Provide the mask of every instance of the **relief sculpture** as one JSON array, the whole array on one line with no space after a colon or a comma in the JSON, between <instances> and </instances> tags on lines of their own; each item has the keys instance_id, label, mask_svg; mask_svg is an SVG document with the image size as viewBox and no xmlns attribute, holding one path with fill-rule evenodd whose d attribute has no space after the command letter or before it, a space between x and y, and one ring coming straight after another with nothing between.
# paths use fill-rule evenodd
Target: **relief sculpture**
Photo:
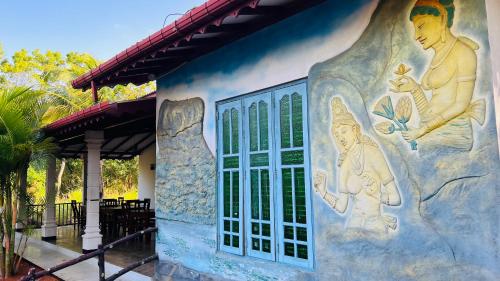
<instances>
[{"instance_id":1,"label":"relief sculpture","mask_svg":"<svg viewBox=\"0 0 500 281\"><path fill-rule=\"evenodd\" d=\"M331 133L336 147L339 152L338 164L339 178L337 193L330 193L327 188L327 176L325 172L317 171L314 177L314 187L324 201L335 210L340 213L345 213L349 204L352 204L350 215L347 224L347 228L356 228L381 233L387 233L389 229L397 230L397 218L383 213L381 206L399 206L402 201L393 175L383 153L375 142L367 136L362 134L361 126L339 97L333 97L331 104L332 120Z\"/></svg>"},{"instance_id":2,"label":"relief sculpture","mask_svg":"<svg viewBox=\"0 0 500 281\"><path fill-rule=\"evenodd\" d=\"M471 118L475 120L482 125L485 119L485 99L473 100L477 69L477 60L476 51L480 46L469 38L454 35L450 29L453 24L455 9L453 0L418 0L411 11L410 18L414 28L415 40L419 42L424 50L434 49L434 56L420 83L406 73L410 70L402 64L396 73L397 77L389 82L393 85L391 91L397 93L409 93L414 102L420 118L420 127L401 131L402 135L407 142L423 142L427 145L439 145L465 151L471 150L473 145L473 136ZM430 100L426 95L426 90L431 92ZM386 131L391 131L387 128L382 129Z\"/></svg>"}]
</instances>

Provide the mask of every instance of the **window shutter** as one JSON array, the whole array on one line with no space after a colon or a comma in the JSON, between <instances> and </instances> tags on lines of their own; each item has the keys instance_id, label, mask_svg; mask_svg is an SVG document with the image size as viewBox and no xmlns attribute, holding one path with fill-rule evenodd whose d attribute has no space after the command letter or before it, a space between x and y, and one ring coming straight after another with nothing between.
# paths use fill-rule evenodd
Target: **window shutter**
<instances>
[{"instance_id":1,"label":"window shutter","mask_svg":"<svg viewBox=\"0 0 500 281\"><path fill-rule=\"evenodd\" d=\"M245 213L247 245L246 247L248 255L271 260L275 260L274 222L274 206L273 202L274 194L273 157L272 142L273 144L271 92L249 97L244 99L245 113L244 129L245 133L245 164L246 180L245 184L246 188L245 196L246 200Z\"/></svg>"},{"instance_id":2,"label":"window shutter","mask_svg":"<svg viewBox=\"0 0 500 281\"><path fill-rule=\"evenodd\" d=\"M307 105L306 84L304 83L277 90L275 94L275 114L276 146L275 153L277 176L277 228L279 251L278 256L280 261L304 266L312 267L312 229L310 201L310 182L307 119Z\"/></svg>"},{"instance_id":3,"label":"window shutter","mask_svg":"<svg viewBox=\"0 0 500 281\"><path fill-rule=\"evenodd\" d=\"M219 217L219 247L225 251L241 255L243 254L243 227L242 223L243 211L243 195L242 150L242 122L241 101L236 101L229 103L223 104L218 107L218 139L221 140L218 144L218 155Z\"/></svg>"}]
</instances>

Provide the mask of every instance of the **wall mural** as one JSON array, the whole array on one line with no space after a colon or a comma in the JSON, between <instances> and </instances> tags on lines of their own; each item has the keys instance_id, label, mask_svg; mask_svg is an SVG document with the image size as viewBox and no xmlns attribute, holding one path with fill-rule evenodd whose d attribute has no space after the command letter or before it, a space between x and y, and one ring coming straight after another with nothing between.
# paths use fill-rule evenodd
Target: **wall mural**
<instances>
[{"instance_id":1,"label":"wall mural","mask_svg":"<svg viewBox=\"0 0 500 281\"><path fill-rule=\"evenodd\" d=\"M339 182L338 180L337 196L329 192L326 187L327 174L319 170L314 177L314 188L328 204L339 213L345 213L349 203L353 204L347 227L364 229L382 234L386 233L390 230L397 230L397 217L382 213L381 206L397 206L401 204L401 198L393 176L385 157L375 142L369 137L363 134L359 124L343 102L340 97L333 97L331 104L332 120L331 133L339 153L338 166Z\"/></svg>"},{"instance_id":2,"label":"wall mural","mask_svg":"<svg viewBox=\"0 0 500 281\"><path fill-rule=\"evenodd\" d=\"M453 1L442 1L420 0L415 3L410 15L410 20L413 24L415 40L419 42L424 50L432 49L435 53L419 84L414 78L407 74L411 69L402 63L395 72L397 77L389 82L394 86L390 90L395 93L410 94L416 106L420 121L420 127L413 129L406 128L406 124L409 120L411 114L400 114L404 112L411 112L408 98L402 99L398 104L397 117L392 110L392 104L389 96L382 98L376 106L374 113L395 122L404 139L412 143L412 148L416 149L415 140L420 139L430 145L448 146L460 150L472 150L473 138L471 118L483 125L485 117L485 99L473 100L477 70L477 56L475 52L479 49L479 45L470 38L463 36L457 36L450 30L454 22L455 9ZM377 129L384 133L393 133L396 129L393 124L381 123ZM431 92L431 98L427 98L425 91Z\"/></svg>"},{"instance_id":3,"label":"wall mural","mask_svg":"<svg viewBox=\"0 0 500 281\"><path fill-rule=\"evenodd\" d=\"M499 185L494 175L500 170L492 97L489 50L484 1L464 0L425 0L411 1L388 0L380 2L367 29L353 47L344 53L314 66L309 73L309 92L310 118L311 156L315 194L313 199L315 224L317 268L320 280L493 280L499 276L497 234L498 208L496 199Z\"/></svg>"}]
</instances>

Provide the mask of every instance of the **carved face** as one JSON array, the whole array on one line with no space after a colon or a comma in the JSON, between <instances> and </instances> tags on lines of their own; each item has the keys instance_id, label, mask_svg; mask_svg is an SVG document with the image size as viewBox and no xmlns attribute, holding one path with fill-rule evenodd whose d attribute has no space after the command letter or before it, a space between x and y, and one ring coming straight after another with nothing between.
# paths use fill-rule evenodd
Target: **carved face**
<instances>
[{"instance_id":1,"label":"carved face","mask_svg":"<svg viewBox=\"0 0 500 281\"><path fill-rule=\"evenodd\" d=\"M416 15L413 19L413 23L415 31L415 38L422 46L424 50L426 50L433 46L441 40L441 34L447 27L443 16L423 15Z\"/></svg>"},{"instance_id":2,"label":"carved face","mask_svg":"<svg viewBox=\"0 0 500 281\"><path fill-rule=\"evenodd\" d=\"M333 129L333 133L337 143L338 144L342 146L343 150L348 151L353 145L356 141L357 139L357 131L356 126L339 124L341 125L336 125Z\"/></svg>"}]
</instances>

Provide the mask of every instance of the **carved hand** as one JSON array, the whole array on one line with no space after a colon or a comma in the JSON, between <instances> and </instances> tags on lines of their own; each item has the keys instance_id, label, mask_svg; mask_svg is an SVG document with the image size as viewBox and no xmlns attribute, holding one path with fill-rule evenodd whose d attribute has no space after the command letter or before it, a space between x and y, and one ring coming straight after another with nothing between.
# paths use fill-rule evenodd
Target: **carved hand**
<instances>
[{"instance_id":1,"label":"carved hand","mask_svg":"<svg viewBox=\"0 0 500 281\"><path fill-rule=\"evenodd\" d=\"M408 131L402 131L401 133L404 139L408 142L410 142L415 140L421 137L421 136L425 134L425 128L421 127L423 128L413 129L410 128Z\"/></svg>"},{"instance_id":2,"label":"carved hand","mask_svg":"<svg viewBox=\"0 0 500 281\"><path fill-rule=\"evenodd\" d=\"M392 84L393 88L390 89L392 92L399 93L411 92L416 89L419 85L414 79L408 76L402 75L394 80L390 80L388 81Z\"/></svg>"},{"instance_id":3,"label":"carved hand","mask_svg":"<svg viewBox=\"0 0 500 281\"><path fill-rule=\"evenodd\" d=\"M326 193L327 193L326 186L326 179L327 177L325 173L320 171L317 171L314 176L313 183L316 192L317 192L322 196L320 197L325 197Z\"/></svg>"}]
</instances>

